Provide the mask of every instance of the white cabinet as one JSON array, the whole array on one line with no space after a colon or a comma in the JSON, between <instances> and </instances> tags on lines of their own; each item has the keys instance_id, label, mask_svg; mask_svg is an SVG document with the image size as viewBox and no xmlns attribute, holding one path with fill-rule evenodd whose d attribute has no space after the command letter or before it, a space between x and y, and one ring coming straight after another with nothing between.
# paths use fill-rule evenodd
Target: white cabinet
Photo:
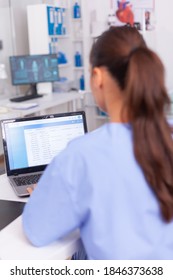
<instances>
[{"instance_id":1,"label":"white cabinet","mask_svg":"<svg viewBox=\"0 0 173 280\"><path fill-rule=\"evenodd\" d=\"M71 43L69 32L69 26L68 21L69 15L69 10L68 6L64 6L58 7L50 5L44 4L38 4L36 5L31 5L27 6L28 35L29 39L29 46L30 54L37 54L58 53L64 55L61 59L61 63L59 64L60 72L61 76L64 75L64 71L60 68L65 69L69 68L66 72L67 79L72 79L72 70L70 71L70 67L71 55L69 51L70 47L70 41Z\"/></svg>"},{"instance_id":2,"label":"white cabinet","mask_svg":"<svg viewBox=\"0 0 173 280\"><path fill-rule=\"evenodd\" d=\"M90 31L90 5L87 0L66 0L64 6L54 6L49 0L49 4L45 4L29 5L27 9L29 44L30 54L50 53L52 50L58 54L59 52L63 52L67 59L67 63L59 64L60 77L67 77L69 80L74 81L73 88L80 89L80 79L82 75L84 75L85 87L85 96L81 91L81 98L85 97L82 105L79 104L78 108L83 108L86 104L85 110L87 115L87 119L89 130L92 130L98 126L95 111L95 106L93 107L92 97L90 93L89 70L89 55L92 42ZM53 18L57 16L57 8L63 8L63 16L65 31L62 35L53 34L60 30L57 27L56 19ZM81 13L81 18L74 18L73 9L74 5L76 2L80 5ZM76 52L80 52L82 59L82 65L75 67L75 56ZM53 23L49 30L49 21L55 21L55 25L53 29ZM48 19L48 11L52 13ZM53 13L54 9L56 13Z\"/></svg>"},{"instance_id":3,"label":"white cabinet","mask_svg":"<svg viewBox=\"0 0 173 280\"><path fill-rule=\"evenodd\" d=\"M30 54L36 54L57 53L60 77L65 77L69 80L74 82L73 87L80 89L80 79L82 75L84 75L85 85L85 90L89 90L89 75L88 71L89 65L88 61L90 45L89 22L87 16L87 1L74 1L67 0L63 1L63 5L56 6L51 4L43 4L29 5L27 8L28 32ZM74 6L76 2L79 3L81 14L80 18L74 18ZM82 62L80 66L75 66L75 56L76 52L80 53Z\"/></svg>"}]
</instances>

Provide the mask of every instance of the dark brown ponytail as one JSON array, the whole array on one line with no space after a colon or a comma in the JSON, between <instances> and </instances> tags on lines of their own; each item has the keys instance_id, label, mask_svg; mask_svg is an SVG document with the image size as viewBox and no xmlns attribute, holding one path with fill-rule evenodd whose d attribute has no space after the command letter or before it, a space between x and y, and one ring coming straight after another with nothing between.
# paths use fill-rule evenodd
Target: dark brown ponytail
<instances>
[{"instance_id":1,"label":"dark brown ponytail","mask_svg":"<svg viewBox=\"0 0 173 280\"><path fill-rule=\"evenodd\" d=\"M166 221L170 221L173 217L173 142L171 136L171 130L165 118L165 106L169 104L169 99L164 84L164 71L162 63L156 54L147 48L138 48L130 56L126 78L126 108L128 108L129 118L133 128L134 150L135 156L143 170L146 179L155 193L158 199L163 217Z\"/></svg>"},{"instance_id":2,"label":"dark brown ponytail","mask_svg":"<svg viewBox=\"0 0 173 280\"><path fill-rule=\"evenodd\" d=\"M102 34L94 44L91 51L90 57L91 67L106 66L112 76L119 84L125 95L124 111L126 111L133 130L133 136L134 154L144 173L145 177L155 194L159 202L163 219L168 222L173 218L173 143L171 135L171 130L166 120L165 113L165 109L170 103L170 101L164 85L164 68L158 56L152 51L148 49L142 37L135 28L127 27L113 27Z\"/></svg>"}]
</instances>

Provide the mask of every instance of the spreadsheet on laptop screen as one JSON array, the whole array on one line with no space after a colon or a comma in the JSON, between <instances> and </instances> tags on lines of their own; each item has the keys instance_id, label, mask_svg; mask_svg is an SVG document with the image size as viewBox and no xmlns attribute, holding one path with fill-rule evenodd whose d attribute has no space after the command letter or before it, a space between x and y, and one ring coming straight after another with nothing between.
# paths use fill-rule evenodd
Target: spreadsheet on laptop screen
<instances>
[{"instance_id":1,"label":"spreadsheet on laptop screen","mask_svg":"<svg viewBox=\"0 0 173 280\"><path fill-rule=\"evenodd\" d=\"M75 115L73 116L64 116L64 117L35 120L10 123L6 123L6 134L7 148L10 168L11 170L30 167L49 164L52 158L64 149L69 141L79 136L84 135L85 131L84 130L83 119L83 115Z\"/></svg>"}]
</instances>

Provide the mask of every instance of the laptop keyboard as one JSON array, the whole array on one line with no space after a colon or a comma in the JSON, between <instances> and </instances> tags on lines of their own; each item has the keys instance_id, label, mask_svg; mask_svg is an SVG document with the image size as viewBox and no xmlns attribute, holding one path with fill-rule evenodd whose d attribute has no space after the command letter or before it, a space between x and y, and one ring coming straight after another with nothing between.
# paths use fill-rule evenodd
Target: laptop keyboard
<instances>
[{"instance_id":1,"label":"laptop keyboard","mask_svg":"<svg viewBox=\"0 0 173 280\"><path fill-rule=\"evenodd\" d=\"M14 177L13 179L17 186L28 185L36 184L39 180L41 176L41 174L36 174L34 175L30 175L19 177Z\"/></svg>"}]
</instances>

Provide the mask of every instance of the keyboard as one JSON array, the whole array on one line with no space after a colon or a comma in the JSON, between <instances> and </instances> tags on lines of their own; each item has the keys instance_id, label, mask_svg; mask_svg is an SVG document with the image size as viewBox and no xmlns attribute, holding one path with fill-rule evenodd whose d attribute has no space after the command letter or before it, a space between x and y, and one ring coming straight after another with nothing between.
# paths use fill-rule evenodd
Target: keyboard
<instances>
[{"instance_id":1,"label":"keyboard","mask_svg":"<svg viewBox=\"0 0 173 280\"><path fill-rule=\"evenodd\" d=\"M13 179L17 186L29 185L36 184L39 180L41 176L41 174L34 174L36 175L32 174L34 175L29 175L18 177L13 177Z\"/></svg>"},{"instance_id":2,"label":"keyboard","mask_svg":"<svg viewBox=\"0 0 173 280\"><path fill-rule=\"evenodd\" d=\"M17 96L19 97L10 98L10 101L13 102L20 102L27 101L33 99L42 97L44 95L36 94L31 94L31 95Z\"/></svg>"}]
</instances>

